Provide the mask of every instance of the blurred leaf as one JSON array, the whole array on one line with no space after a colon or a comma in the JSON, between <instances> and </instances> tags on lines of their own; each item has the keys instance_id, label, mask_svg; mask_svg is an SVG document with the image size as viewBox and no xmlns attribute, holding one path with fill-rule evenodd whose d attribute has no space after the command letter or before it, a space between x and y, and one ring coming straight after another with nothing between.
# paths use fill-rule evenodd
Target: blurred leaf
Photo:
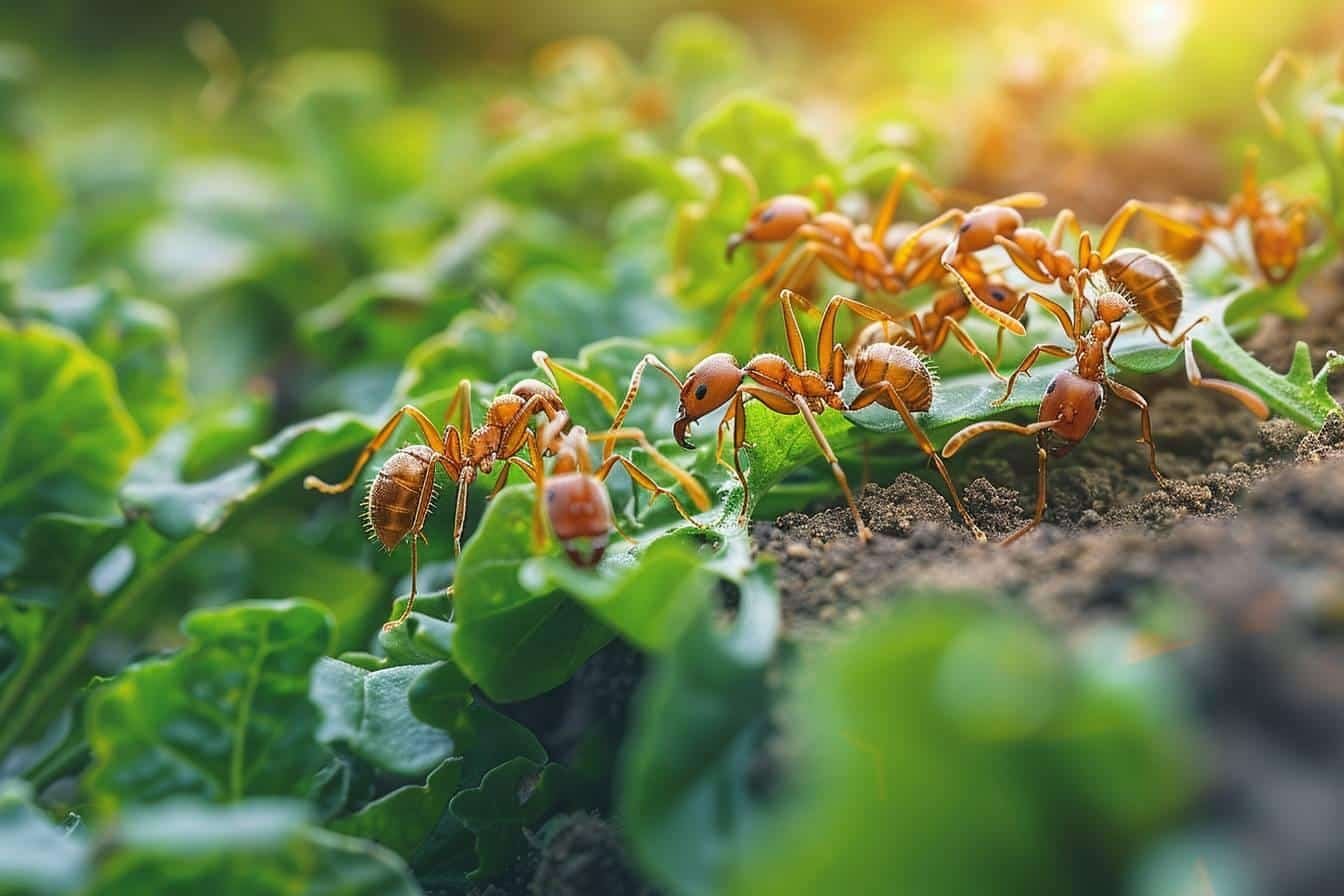
<instances>
[{"instance_id":1,"label":"blurred leaf","mask_svg":"<svg viewBox=\"0 0 1344 896\"><path fill-rule=\"evenodd\" d=\"M127 412L107 364L66 333L40 323L15 328L0 318L0 540L15 538L26 522L41 513L56 511L102 517L116 511L111 495L142 445L136 424Z\"/></svg>"},{"instance_id":2,"label":"blurred leaf","mask_svg":"<svg viewBox=\"0 0 1344 896\"><path fill-rule=\"evenodd\" d=\"M332 821L328 826L338 832L378 843L406 859L411 858L447 809L449 801L457 790L461 776L462 762L461 758L450 758L442 761L429 775L424 785L406 785L370 803L352 815Z\"/></svg>"},{"instance_id":3,"label":"blurred leaf","mask_svg":"<svg viewBox=\"0 0 1344 896\"><path fill-rule=\"evenodd\" d=\"M447 734L420 721L412 713L407 694L411 684L428 667L424 666L398 666L371 671L329 658L322 658L313 671L311 699L318 706L322 720L316 734L318 741L329 746L343 747L389 773L404 778L422 777L453 753L453 741Z\"/></svg>"},{"instance_id":4,"label":"blurred leaf","mask_svg":"<svg viewBox=\"0 0 1344 896\"><path fill-rule=\"evenodd\" d=\"M508 761L487 773L478 787L462 791L451 800L450 810L475 836L479 866L466 876L471 880L488 880L500 874L522 854L527 844L525 831L536 826L549 815L561 808L566 800L567 785L566 770L555 764L541 764L522 757Z\"/></svg>"},{"instance_id":5,"label":"blurred leaf","mask_svg":"<svg viewBox=\"0 0 1344 896\"><path fill-rule=\"evenodd\" d=\"M71 599L85 589L94 594L105 595L116 590L133 567L108 555L123 535L124 523L119 519L93 519L65 514L48 514L37 518L25 529L22 542L22 559L12 573L12 579L3 580L0 591L9 592L15 601L55 606L63 599Z\"/></svg>"},{"instance_id":6,"label":"blurred leaf","mask_svg":"<svg viewBox=\"0 0 1344 896\"><path fill-rule=\"evenodd\" d=\"M605 219L605 212L621 200L650 189L672 196L685 193L685 186L664 156L648 141L620 126L556 123L518 139L495 156L485 175L495 194L515 202L552 209L594 228Z\"/></svg>"},{"instance_id":7,"label":"blurred leaf","mask_svg":"<svg viewBox=\"0 0 1344 896\"><path fill-rule=\"evenodd\" d=\"M847 893L914 888L942 893L1089 891L1122 873L1127 856L1169 816L1189 787L1184 757L1166 714L1151 706L1152 692L1113 683L1099 690L1088 679L1094 667L1072 668L1030 624L1009 615L945 600L905 605L890 618L866 627L808 664L790 706L789 723L798 751L785 792L731 860L722 882L727 892L808 893L823 880ZM1123 774L1125 786L1105 791L1123 795L1120 806L1094 801L1094 794L1060 782L1076 773L1100 780ZM784 855L778 843L792 844Z\"/></svg>"},{"instance_id":8,"label":"blurred leaf","mask_svg":"<svg viewBox=\"0 0 1344 896\"><path fill-rule=\"evenodd\" d=\"M826 155L816 140L802 130L793 111L786 106L749 93L740 93L726 98L690 127L684 139L685 150L714 164L725 156L735 156L753 173L763 199L777 194L807 191L818 176L837 181L839 174L836 164Z\"/></svg>"},{"instance_id":9,"label":"blurred leaf","mask_svg":"<svg viewBox=\"0 0 1344 896\"><path fill-rule=\"evenodd\" d=\"M643 867L675 893L713 893L724 872L747 843L763 807L764 796L753 783L753 771L764 742L772 701L768 675L780 624L778 598L773 581L773 567L765 564L743 580L737 620L730 633L717 631L710 608L702 607L695 621L659 665L640 696L620 776L618 813Z\"/></svg>"},{"instance_id":10,"label":"blurred leaf","mask_svg":"<svg viewBox=\"0 0 1344 896\"><path fill-rule=\"evenodd\" d=\"M59 827L32 805L27 788L19 782L8 781L0 785L0 894L55 894L75 892L85 877L84 865L89 851L83 839Z\"/></svg>"},{"instance_id":11,"label":"blurred leaf","mask_svg":"<svg viewBox=\"0 0 1344 896\"><path fill-rule=\"evenodd\" d=\"M153 802L188 794L231 803L252 795L308 795L326 755L314 740L319 718L308 698L310 669L330 645L332 622L321 608L303 601L240 602L224 608L196 611L186 617L182 628L193 642L176 656L132 666L97 691L90 701L87 728L95 762L85 782L99 812L106 815L127 803Z\"/></svg>"},{"instance_id":12,"label":"blurred leaf","mask_svg":"<svg viewBox=\"0 0 1344 896\"><path fill-rule=\"evenodd\" d=\"M58 290L18 290L9 312L30 320L40 320L65 328L81 338L86 345L112 367L123 400L145 436L154 437L186 411L185 373L186 361L181 349L176 320L160 306L127 296L119 287L98 285Z\"/></svg>"},{"instance_id":13,"label":"blurred leaf","mask_svg":"<svg viewBox=\"0 0 1344 896\"><path fill-rule=\"evenodd\" d=\"M294 894L348 894L352 896L417 896L421 892L401 860L393 853L370 842L306 826L307 809L302 803L258 799L224 807L181 801L130 811L106 834L108 840L97 856L93 886L95 893L143 896L178 894L195 887L221 894L290 896Z\"/></svg>"}]
</instances>

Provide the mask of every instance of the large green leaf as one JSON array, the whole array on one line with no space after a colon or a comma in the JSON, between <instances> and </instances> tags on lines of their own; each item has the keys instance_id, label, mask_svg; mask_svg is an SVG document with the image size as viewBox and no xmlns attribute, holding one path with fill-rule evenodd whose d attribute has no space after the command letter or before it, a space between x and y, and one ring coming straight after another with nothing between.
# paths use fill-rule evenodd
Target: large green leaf
<instances>
[{"instance_id":1,"label":"large green leaf","mask_svg":"<svg viewBox=\"0 0 1344 896\"><path fill-rule=\"evenodd\" d=\"M744 844L753 821L762 810L763 796L752 787L752 768L763 747L772 700L768 678L780 622L772 566L762 566L741 583L741 599L735 626L728 634L717 631L709 608L703 606L694 623L662 661L640 697L621 774L619 814L644 868L676 893L711 893Z\"/></svg>"},{"instance_id":2,"label":"large green leaf","mask_svg":"<svg viewBox=\"0 0 1344 896\"><path fill-rule=\"evenodd\" d=\"M559 685L611 638L611 631L579 605L556 591L531 593L518 582L521 565L533 556L531 526L534 489L527 485L507 488L490 503L476 532L461 554L454 586L456 659L466 675L495 700L521 700Z\"/></svg>"},{"instance_id":3,"label":"large green leaf","mask_svg":"<svg viewBox=\"0 0 1344 896\"><path fill-rule=\"evenodd\" d=\"M176 320L162 307L128 296L121 286L99 284L59 290L17 289L12 296L12 306L4 310L26 320L40 320L66 329L80 337L87 346L112 367L125 405L145 436L152 437L182 416L186 409L186 362L181 348Z\"/></svg>"},{"instance_id":4,"label":"large green leaf","mask_svg":"<svg viewBox=\"0 0 1344 896\"><path fill-rule=\"evenodd\" d=\"M251 796L300 796L309 794L328 755L315 741L319 717L308 697L310 669L329 647L333 623L322 608L304 601L248 602L189 614L182 627L193 642L175 657L133 665L97 691L90 702L86 728L95 761L85 783L99 812L109 813L128 803L154 802L187 794L230 803Z\"/></svg>"},{"instance_id":5,"label":"large green leaf","mask_svg":"<svg viewBox=\"0 0 1344 896\"><path fill-rule=\"evenodd\" d=\"M337 832L374 841L391 850L406 859L410 859L424 842L447 809L449 801L457 791L461 780L462 762L459 758L444 759L428 776L423 785L408 785L397 789L363 807L356 813L329 823L329 827Z\"/></svg>"},{"instance_id":6,"label":"large green leaf","mask_svg":"<svg viewBox=\"0 0 1344 896\"><path fill-rule=\"evenodd\" d=\"M108 365L67 333L43 324L32 324L17 328L0 318L0 539L13 539L25 523L40 513L58 511L103 517L115 511L112 495L141 446L139 431L121 399L114 375Z\"/></svg>"},{"instance_id":7,"label":"large green leaf","mask_svg":"<svg viewBox=\"0 0 1344 896\"><path fill-rule=\"evenodd\" d=\"M370 671L330 658L322 658L313 671L311 696L323 718L316 739L330 746L341 746L389 773L406 778L422 777L453 753L453 740L444 732L419 721L412 713L408 698L409 686L429 667L412 665Z\"/></svg>"}]
</instances>

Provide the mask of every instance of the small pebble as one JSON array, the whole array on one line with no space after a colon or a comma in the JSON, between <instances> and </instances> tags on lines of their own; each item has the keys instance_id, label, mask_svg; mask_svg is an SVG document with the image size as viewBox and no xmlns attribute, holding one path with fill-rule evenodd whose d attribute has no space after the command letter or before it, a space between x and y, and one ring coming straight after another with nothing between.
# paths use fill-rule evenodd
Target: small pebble
<instances>
[{"instance_id":1,"label":"small pebble","mask_svg":"<svg viewBox=\"0 0 1344 896\"><path fill-rule=\"evenodd\" d=\"M1082 528L1094 528L1098 526L1102 523L1102 516L1094 509L1089 508L1080 515L1078 523Z\"/></svg>"},{"instance_id":2,"label":"small pebble","mask_svg":"<svg viewBox=\"0 0 1344 896\"><path fill-rule=\"evenodd\" d=\"M846 571L842 570L834 574L831 579L832 585L836 587L844 587L850 580L850 574Z\"/></svg>"},{"instance_id":3,"label":"small pebble","mask_svg":"<svg viewBox=\"0 0 1344 896\"><path fill-rule=\"evenodd\" d=\"M803 544L795 542L790 544L786 547L785 554L789 557L795 559L810 559L813 555L812 549Z\"/></svg>"}]
</instances>

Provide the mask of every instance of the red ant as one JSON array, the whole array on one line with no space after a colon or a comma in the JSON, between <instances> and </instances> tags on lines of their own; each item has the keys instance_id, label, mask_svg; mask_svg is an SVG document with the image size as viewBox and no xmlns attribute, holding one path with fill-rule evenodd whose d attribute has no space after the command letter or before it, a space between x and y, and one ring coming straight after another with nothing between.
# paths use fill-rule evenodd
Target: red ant
<instances>
[{"instance_id":1,"label":"red ant","mask_svg":"<svg viewBox=\"0 0 1344 896\"><path fill-rule=\"evenodd\" d=\"M1259 152L1255 147L1247 147L1240 188L1223 207L1209 204L1181 203L1163 208L1169 215L1198 228L1199 233L1192 235L1180 235L1159 227L1159 249L1179 261L1189 261L1206 245L1209 231L1222 230L1235 237L1235 228L1241 220L1247 222L1253 265L1266 282L1276 286L1286 282L1295 271L1301 251L1308 242L1306 209L1313 203L1305 201L1283 204L1261 187L1258 175Z\"/></svg>"},{"instance_id":2,"label":"red ant","mask_svg":"<svg viewBox=\"0 0 1344 896\"><path fill-rule=\"evenodd\" d=\"M611 453L594 469L588 454L588 443L602 441L609 453L617 440L635 441L659 467L674 477L702 512L710 507L709 497L695 479L656 450L640 429L614 427L601 433L589 434L580 426L567 427L567 420L558 418L547 423L540 432L529 432L531 464L514 455L508 462L520 468L537 486L537 500L534 506L534 540L539 547L545 542L546 521L572 563L583 568L592 568L602 559L611 535L616 532L628 541L632 540L617 527L604 481L618 465L626 471L635 485L650 492L654 498L666 496L684 521L699 527L674 494L657 483L627 457ZM551 473L547 473L543 462L535 460L543 456L543 452L555 456Z\"/></svg>"},{"instance_id":3,"label":"red ant","mask_svg":"<svg viewBox=\"0 0 1344 896\"><path fill-rule=\"evenodd\" d=\"M1065 457L1090 431L1101 413L1107 392L1139 408L1141 416L1141 443L1148 445L1150 471L1161 486L1167 484L1157 466L1147 401L1139 392L1110 378L1105 369L1109 351L1123 318L1135 308L1128 298L1110 287L1093 302L1083 296L1084 277L1073 280L1073 315L1048 299L1037 296L1060 320L1073 342L1072 348L1047 344L1037 345L1025 358L1009 380L1007 398L1018 375L1029 371L1041 354L1074 358L1073 368L1055 374L1048 385L1034 424L1022 425L1006 421L987 421L971 424L952 436L943 447L942 456L950 458L966 443L989 432L1009 432L1038 439L1037 496L1033 520L1005 539L1005 544L1018 539L1042 521L1046 501L1046 476L1048 457ZM1203 378L1195 360L1192 341L1184 339L1186 374L1192 386L1212 389L1237 399L1260 419L1267 419L1270 411L1262 399L1244 386L1222 380ZM1087 306L1094 319L1087 328L1082 314Z\"/></svg>"},{"instance_id":4,"label":"red ant","mask_svg":"<svg viewBox=\"0 0 1344 896\"><path fill-rule=\"evenodd\" d=\"M861 224L834 210L829 188L825 188L826 203L823 209L805 195L786 194L758 203L741 231L729 237L725 254L730 258L742 243L783 244L777 252L731 296L707 345L718 344L756 288L795 287L805 281L818 263L864 291L897 295L944 277L939 256L950 238L934 225L915 228L894 226L895 211L906 186L911 182L940 203L944 195L908 164L900 165L871 225ZM917 313L907 315L899 338L927 352L934 345L941 349L949 333L997 375L994 365L963 332L957 323L973 306L996 320L1021 314L1024 304L1003 280L983 269L976 258L967 258L962 266L963 283L967 284L969 305L960 298L943 297L923 318ZM1037 207L1046 201L1039 193L1021 193L995 200L1001 206ZM754 195L758 192L749 172L736 159L727 159L724 166L745 180ZM1026 332L1014 318L1013 332Z\"/></svg>"},{"instance_id":5,"label":"red ant","mask_svg":"<svg viewBox=\"0 0 1344 896\"><path fill-rule=\"evenodd\" d=\"M718 443L721 449L727 426L733 429L733 466L743 491L743 516L749 504L748 482L741 466L740 452L747 443L746 402L753 398L775 413L802 416L832 470L852 514L861 540L867 541L873 536L862 518L841 465L815 418L825 410L852 411L877 403L899 413L920 449L933 461L949 490L953 503L977 539L985 538L960 500L959 493L936 450L912 415L930 409L936 379L921 357L907 346L878 342L866 344L851 359L834 339L836 315L844 307L871 321L895 322L887 314L843 295L833 297L823 313L817 340L818 370L809 367L803 337L791 305L800 298L789 290L782 290L781 301L791 362L777 354L758 354L741 367L730 353L711 354L693 367L682 386L679 413L673 427L675 440L690 451L689 428L694 422L727 405L729 409L718 429ZM841 395L846 372L851 370L861 391L848 403Z\"/></svg>"}]
</instances>

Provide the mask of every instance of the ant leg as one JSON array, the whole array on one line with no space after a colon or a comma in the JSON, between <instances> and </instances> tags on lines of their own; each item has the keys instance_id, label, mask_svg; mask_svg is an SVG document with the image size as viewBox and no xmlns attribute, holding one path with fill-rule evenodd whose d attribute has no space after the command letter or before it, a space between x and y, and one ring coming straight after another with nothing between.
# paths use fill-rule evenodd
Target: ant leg
<instances>
[{"instance_id":1,"label":"ant leg","mask_svg":"<svg viewBox=\"0 0 1344 896\"><path fill-rule=\"evenodd\" d=\"M702 485L692 476L656 449L642 430L631 428L609 430L601 433L588 434L588 440L594 442L600 441L610 444L616 441L634 441L645 451L656 465L675 479L683 488L699 510L704 511L710 508L711 502ZM603 463L605 467L613 458L606 458Z\"/></svg>"},{"instance_id":2,"label":"ant leg","mask_svg":"<svg viewBox=\"0 0 1344 896\"><path fill-rule=\"evenodd\" d=\"M834 335L836 319L840 310L846 308L865 319L876 322L898 323L896 319L889 314L860 301L840 295L836 295L831 298L823 312L817 339L817 357L819 363L830 354L836 344ZM806 368L805 356L802 362L795 365L800 369Z\"/></svg>"},{"instance_id":3,"label":"ant leg","mask_svg":"<svg viewBox=\"0 0 1344 896\"><path fill-rule=\"evenodd\" d=\"M994 205L1007 206L1020 209L1029 209L1042 208L1048 204L1048 199L1044 194L1033 191L1026 191L1012 194L992 200L986 205Z\"/></svg>"},{"instance_id":4,"label":"ant leg","mask_svg":"<svg viewBox=\"0 0 1344 896\"><path fill-rule=\"evenodd\" d=\"M749 168L737 156L729 154L722 157L719 161L719 167L726 173L738 179L747 187L753 206L760 201L760 192L757 182Z\"/></svg>"},{"instance_id":5,"label":"ant leg","mask_svg":"<svg viewBox=\"0 0 1344 896\"><path fill-rule=\"evenodd\" d=\"M648 353L640 360L632 371L626 394L612 421L611 428L616 429L621 427L638 393L646 368L651 366L669 378L680 392L682 383L675 373L654 354ZM604 444L603 456L604 460L609 457L614 449L613 443Z\"/></svg>"},{"instance_id":6,"label":"ant leg","mask_svg":"<svg viewBox=\"0 0 1344 896\"><path fill-rule=\"evenodd\" d=\"M885 397L900 416L919 448L934 464L948 489L954 506L977 541L985 541L986 537L962 502L958 491L942 459L925 433L915 420L906 403L890 383L883 382L864 388L849 406L849 410L857 410L877 402Z\"/></svg>"},{"instance_id":7,"label":"ant leg","mask_svg":"<svg viewBox=\"0 0 1344 896\"><path fill-rule=\"evenodd\" d=\"M554 360L544 350L533 351L532 358L534 364L547 372L552 383L558 390L559 386L557 375L561 374L572 380L597 398L607 413L612 414L616 413L616 402L610 391L592 379Z\"/></svg>"},{"instance_id":8,"label":"ant leg","mask_svg":"<svg viewBox=\"0 0 1344 896\"><path fill-rule=\"evenodd\" d=\"M998 380L1006 383L1006 379L998 370L994 361L987 356L971 338L956 320L952 318L944 318L940 326L940 330L949 331L969 354L981 361L991 375ZM1001 327L998 331L1001 335L1003 331ZM945 333L940 338L945 339Z\"/></svg>"},{"instance_id":9,"label":"ant leg","mask_svg":"<svg viewBox=\"0 0 1344 896\"><path fill-rule=\"evenodd\" d=\"M1107 387L1118 397L1134 405L1140 410L1141 418L1141 436L1138 441L1148 447L1150 470L1160 486L1165 487L1168 482L1160 472L1157 466L1155 443L1152 438L1149 408L1147 400L1138 392L1108 377L1106 381Z\"/></svg>"},{"instance_id":10,"label":"ant leg","mask_svg":"<svg viewBox=\"0 0 1344 896\"><path fill-rule=\"evenodd\" d=\"M1048 457L1046 450L1038 445L1037 495L1033 519L1028 523L1004 539L1001 544L1009 544L1019 539L1038 526L1042 520L1046 504L1047 471Z\"/></svg>"},{"instance_id":11,"label":"ant leg","mask_svg":"<svg viewBox=\"0 0 1344 896\"><path fill-rule=\"evenodd\" d=\"M417 593L418 559L417 543L419 536L419 532L413 532L411 536L411 588L407 603L402 613L396 620L385 623L382 627L382 631L388 632L402 625L411 613Z\"/></svg>"},{"instance_id":12,"label":"ant leg","mask_svg":"<svg viewBox=\"0 0 1344 896\"><path fill-rule=\"evenodd\" d=\"M1131 220L1138 214L1142 214L1162 229L1182 238L1193 238L1202 236L1202 232L1198 227L1174 218L1159 207L1130 198L1120 209L1115 212L1104 228L1097 245L1097 254L1103 258L1109 257L1117 248L1125 230ZM1092 267L1083 264L1082 251L1080 247L1080 267Z\"/></svg>"},{"instance_id":13,"label":"ant leg","mask_svg":"<svg viewBox=\"0 0 1344 896\"><path fill-rule=\"evenodd\" d=\"M689 514L673 492L659 485L630 460L620 455L614 455L605 461L594 474L597 479L605 480L613 468L619 463L630 476L633 482L651 493L650 503L660 496L666 496L673 505L679 515L688 523L699 528L703 528L702 524L698 522Z\"/></svg>"},{"instance_id":14,"label":"ant leg","mask_svg":"<svg viewBox=\"0 0 1344 896\"><path fill-rule=\"evenodd\" d=\"M743 492L743 503L738 517L744 523L748 519L750 491L748 483L741 465L741 451L746 445L746 433L747 425L744 403L743 390L740 386L728 415L725 416L725 424L731 416L733 433L733 467Z\"/></svg>"},{"instance_id":15,"label":"ant leg","mask_svg":"<svg viewBox=\"0 0 1344 896\"><path fill-rule=\"evenodd\" d=\"M1070 230L1079 234L1081 239L1081 229L1076 214L1070 209L1063 209L1057 214L1047 239L1047 245L1052 250L1060 249L1065 234Z\"/></svg>"},{"instance_id":16,"label":"ant leg","mask_svg":"<svg viewBox=\"0 0 1344 896\"><path fill-rule=\"evenodd\" d=\"M353 486L360 472L376 452L383 447L395 430L403 416L410 416L420 428L430 448L437 454L442 454L444 450L444 442L433 423L417 408L408 404L394 413L374 437L369 441L358 456L350 473L345 479L334 485L327 483L313 475L306 476L303 483L305 489L314 490L327 494L337 494L346 491Z\"/></svg>"},{"instance_id":17,"label":"ant leg","mask_svg":"<svg viewBox=\"0 0 1344 896\"><path fill-rule=\"evenodd\" d=\"M470 434L473 429L471 415L471 382L465 378L460 380L457 388L445 411L445 423L450 423L455 425L461 433Z\"/></svg>"},{"instance_id":18,"label":"ant leg","mask_svg":"<svg viewBox=\"0 0 1344 896\"><path fill-rule=\"evenodd\" d=\"M1005 329L999 327L996 331L996 351L993 361L996 371L1003 358L1004 342ZM1029 299L1024 295L1020 297L1010 313L1016 319L1023 321Z\"/></svg>"},{"instance_id":19,"label":"ant leg","mask_svg":"<svg viewBox=\"0 0 1344 896\"><path fill-rule=\"evenodd\" d=\"M907 184L912 181L927 195L940 204L943 198L932 183L908 163L899 163L896 173L886 193L872 226L872 242L882 247L886 233L892 222Z\"/></svg>"},{"instance_id":20,"label":"ant leg","mask_svg":"<svg viewBox=\"0 0 1344 896\"><path fill-rule=\"evenodd\" d=\"M948 261L944 261L944 268L954 276L968 302L979 312L1000 327L1018 335L1024 335L1026 331L1022 323L1008 314L993 307L984 302L975 292L959 270Z\"/></svg>"},{"instance_id":21,"label":"ant leg","mask_svg":"<svg viewBox=\"0 0 1344 896\"><path fill-rule=\"evenodd\" d=\"M1198 367L1193 348L1193 342L1187 338L1184 343L1185 367L1188 380L1193 387L1210 389L1229 396L1237 400L1259 419L1264 420L1270 418L1270 410L1265 402L1255 393L1242 385L1219 379L1204 377Z\"/></svg>"},{"instance_id":22,"label":"ant leg","mask_svg":"<svg viewBox=\"0 0 1344 896\"><path fill-rule=\"evenodd\" d=\"M1022 301L1024 306L1027 299L1033 300L1045 307L1060 323L1066 334L1075 340L1078 338L1077 325L1078 316L1071 318L1068 312L1061 305L1038 292L1030 291L1023 294Z\"/></svg>"},{"instance_id":23,"label":"ant leg","mask_svg":"<svg viewBox=\"0 0 1344 896\"><path fill-rule=\"evenodd\" d=\"M1055 282L1055 278L1049 275L1043 268L1039 260L1011 239L1000 235L995 237L995 243L1005 250L1013 264L1024 274L1035 282L1048 285Z\"/></svg>"},{"instance_id":24,"label":"ant leg","mask_svg":"<svg viewBox=\"0 0 1344 896\"><path fill-rule=\"evenodd\" d=\"M697 356L705 354L721 343L743 308L758 288L770 284L783 265L792 258L799 249L799 243L802 238L801 232L795 232L785 242L776 255L758 271L750 276L729 298L710 337L692 352Z\"/></svg>"},{"instance_id":25,"label":"ant leg","mask_svg":"<svg viewBox=\"0 0 1344 896\"><path fill-rule=\"evenodd\" d=\"M1257 105L1271 132L1275 137L1282 137L1285 129L1283 119L1270 100L1269 93L1287 65L1300 77L1305 77L1307 67L1298 55L1286 49L1280 49L1256 80L1255 91Z\"/></svg>"},{"instance_id":26,"label":"ant leg","mask_svg":"<svg viewBox=\"0 0 1344 896\"><path fill-rule=\"evenodd\" d=\"M1072 349L1057 345L1049 344L1038 344L1027 355L1008 379L1004 394L998 399L990 403L992 407L999 407L1008 400L1012 393L1017 377L1024 374L1030 376L1030 370L1042 354L1060 358L1067 358L1072 357L1074 353Z\"/></svg>"},{"instance_id":27,"label":"ant leg","mask_svg":"<svg viewBox=\"0 0 1344 896\"><path fill-rule=\"evenodd\" d=\"M1003 432L1032 437L1055 426L1059 419L1042 421L1027 425L1023 425L1001 420L982 421L968 425L948 439L941 453L944 458L951 458L967 443L983 435L993 432Z\"/></svg>"},{"instance_id":28,"label":"ant leg","mask_svg":"<svg viewBox=\"0 0 1344 896\"><path fill-rule=\"evenodd\" d=\"M805 398L798 395L788 396L798 409L827 461L844 495L855 521L859 539L864 542L871 540L872 533L865 524L849 485L847 478L836 456ZM760 389L760 392L779 398L784 394L773 390ZM742 387L741 391L750 394L757 394L754 387Z\"/></svg>"}]
</instances>

